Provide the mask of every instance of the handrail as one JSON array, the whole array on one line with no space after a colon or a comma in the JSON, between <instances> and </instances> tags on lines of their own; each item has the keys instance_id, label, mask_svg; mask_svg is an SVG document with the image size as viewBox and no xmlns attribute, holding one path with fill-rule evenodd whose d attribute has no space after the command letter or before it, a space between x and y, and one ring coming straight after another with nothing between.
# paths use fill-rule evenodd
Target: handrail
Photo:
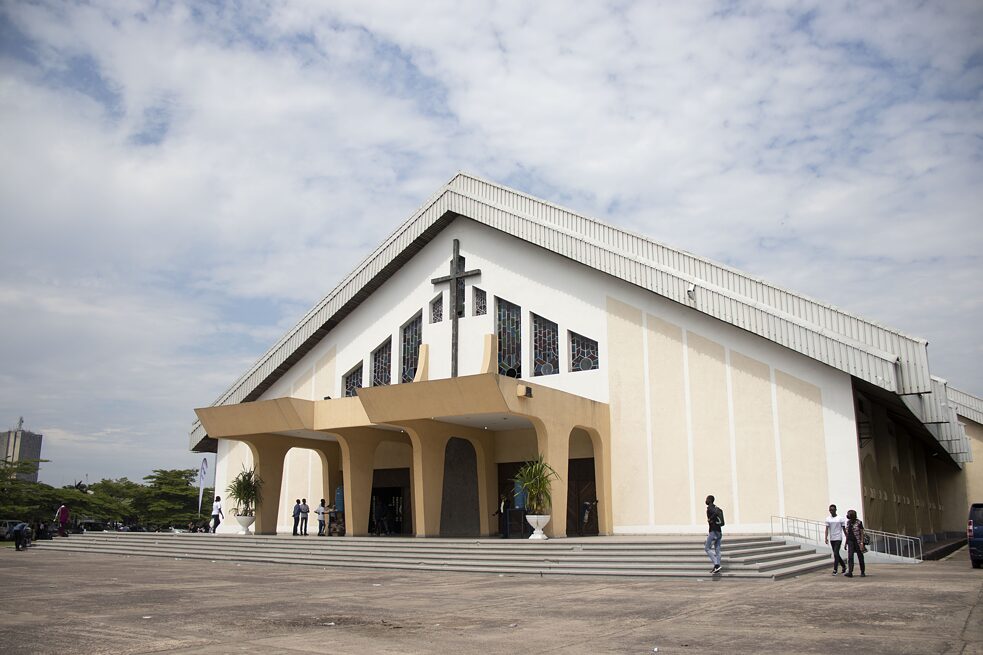
<instances>
[{"instance_id":1,"label":"handrail","mask_svg":"<svg viewBox=\"0 0 983 655\"><path fill-rule=\"evenodd\" d=\"M923 559L922 542L920 538L899 534L864 528L865 532L871 537L871 543L866 547L871 551L894 556L918 562ZM826 522L803 518L777 516L772 515L771 520L771 536L787 536L820 546L825 544ZM776 532L776 521L779 527Z\"/></svg>"}]
</instances>

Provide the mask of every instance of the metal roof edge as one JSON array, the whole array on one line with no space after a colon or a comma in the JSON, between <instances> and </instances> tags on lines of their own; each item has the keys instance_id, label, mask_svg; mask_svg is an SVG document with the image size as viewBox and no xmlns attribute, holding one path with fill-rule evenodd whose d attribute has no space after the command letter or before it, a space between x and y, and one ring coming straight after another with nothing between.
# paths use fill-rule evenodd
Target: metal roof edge
<instances>
[{"instance_id":1,"label":"metal roof edge","mask_svg":"<svg viewBox=\"0 0 983 655\"><path fill-rule=\"evenodd\" d=\"M770 289L792 295L802 300L872 326L899 337L925 345L929 343L927 339L905 333L891 327L842 309L837 306L780 286L765 279L729 265L695 254L687 250L673 246L632 230L620 227L595 217L582 214L561 205L532 196L526 193L500 184L470 173L462 171L453 177L448 186L452 188L459 178L467 178L525 198L530 201L547 206L601 226L647 242L655 246L668 249L702 263L719 269L728 273L740 276Z\"/></svg>"}]
</instances>

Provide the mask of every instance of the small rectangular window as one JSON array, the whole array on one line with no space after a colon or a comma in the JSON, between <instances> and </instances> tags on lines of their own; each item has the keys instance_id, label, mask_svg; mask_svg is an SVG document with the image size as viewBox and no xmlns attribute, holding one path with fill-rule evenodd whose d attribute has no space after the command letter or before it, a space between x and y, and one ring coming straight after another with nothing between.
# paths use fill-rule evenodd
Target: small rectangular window
<instances>
[{"instance_id":1,"label":"small rectangular window","mask_svg":"<svg viewBox=\"0 0 983 655\"><path fill-rule=\"evenodd\" d=\"M431 319L431 323L438 323L442 321L443 317L443 300L442 293L430 302Z\"/></svg>"},{"instance_id":2,"label":"small rectangular window","mask_svg":"<svg viewBox=\"0 0 983 655\"><path fill-rule=\"evenodd\" d=\"M575 372L599 369L598 342L578 334L571 331L569 334L570 338L570 371Z\"/></svg>"},{"instance_id":3,"label":"small rectangular window","mask_svg":"<svg viewBox=\"0 0 983 655\"><path fill-rule=\"evenodd\" d=\"M392 338L385 340L387 341L375 350L372 355L372 365L373 369L372 382L372 386L382 386L389 385L391 381L391 366Z\"/></svg>"},{"instance_id":4,"label":"small rectangular window","mask_svg":"<svg viewBox=\"0 0 983 655\"><path fill-rule=\"evenodd\" d=\"M534 376L539 376L559 374L558 324L532 313L533 326Z\"/></svg>"},{"instance_id":5,"label":"small rectangular window","mask_svg":"<svg viewBox=\"0 0 983 655\"><path fill-rule=\"evenodd\" d=\"M345 397L350 397L357 396L357 390L363 386L362 382L363 366L360 362L355 368L345 375L344 380L344 393Z\"/></svg>"},{"instance_id":6,"label":"small rectangular window","mask_svg":"<svg viewBox=\"0 0 983 655\"><path fill-rule=\"evenodd\" d=\"M487 299L485 291L476 287L472 287L473 312L472 315L477 316L486 315L487 311Z\"/></svg>"}]
</instances>

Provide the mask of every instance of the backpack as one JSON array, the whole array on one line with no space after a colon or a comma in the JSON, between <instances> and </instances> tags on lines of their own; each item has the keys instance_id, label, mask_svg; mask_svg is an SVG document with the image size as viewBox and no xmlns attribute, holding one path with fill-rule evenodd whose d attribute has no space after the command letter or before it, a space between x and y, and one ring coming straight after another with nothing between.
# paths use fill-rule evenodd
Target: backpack
<instances>
[{"instance_id":1,"label":"backpack","mask_svg":"<svg viewBox=\"0 0 983 655\"><path fill-rule=\"evenodd\" d=\"M717 526L722 527L725 525L725 522L723 510L717 506L716 511L715 521Z\"/></svg>"}]
</instances>

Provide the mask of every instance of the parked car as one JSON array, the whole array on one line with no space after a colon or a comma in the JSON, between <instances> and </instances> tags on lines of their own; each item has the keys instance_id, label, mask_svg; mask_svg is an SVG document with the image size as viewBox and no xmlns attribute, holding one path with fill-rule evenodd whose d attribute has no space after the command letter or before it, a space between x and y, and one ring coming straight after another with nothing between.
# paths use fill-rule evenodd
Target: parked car
<instances>
[{"instance_id":1,"label":"parked car","mask_svg":"<svg viewBox=\"0 0 983 655\"><path fill-rule=\"evenodd\" d=\"M967 537L970 556L973 568L983 568L983 503L975 503L971 505L968 518Z\"/></svg>"},{"instance_id":2,"label":"parked car","mask_svg":"<svg viewBox=\"0 0 983 655\"><path fill-rule=\"evenodd\" d=\"M83 520L80 524L80 526L84 532L101 532L106 531L106 526L104 522L93 520Z\"/></svg>"},{"instance_id":3,"label":"parked car","mask_svg":"<svg viewBox=\"0 0 983 655\"><path fill-rule=\"evenodd\" d=\"M13 527L22 522L23 521L17 520L0 520L0 540L4 540L13 539L13 535L9 532Z\"/></svg>"}]
</instances>

